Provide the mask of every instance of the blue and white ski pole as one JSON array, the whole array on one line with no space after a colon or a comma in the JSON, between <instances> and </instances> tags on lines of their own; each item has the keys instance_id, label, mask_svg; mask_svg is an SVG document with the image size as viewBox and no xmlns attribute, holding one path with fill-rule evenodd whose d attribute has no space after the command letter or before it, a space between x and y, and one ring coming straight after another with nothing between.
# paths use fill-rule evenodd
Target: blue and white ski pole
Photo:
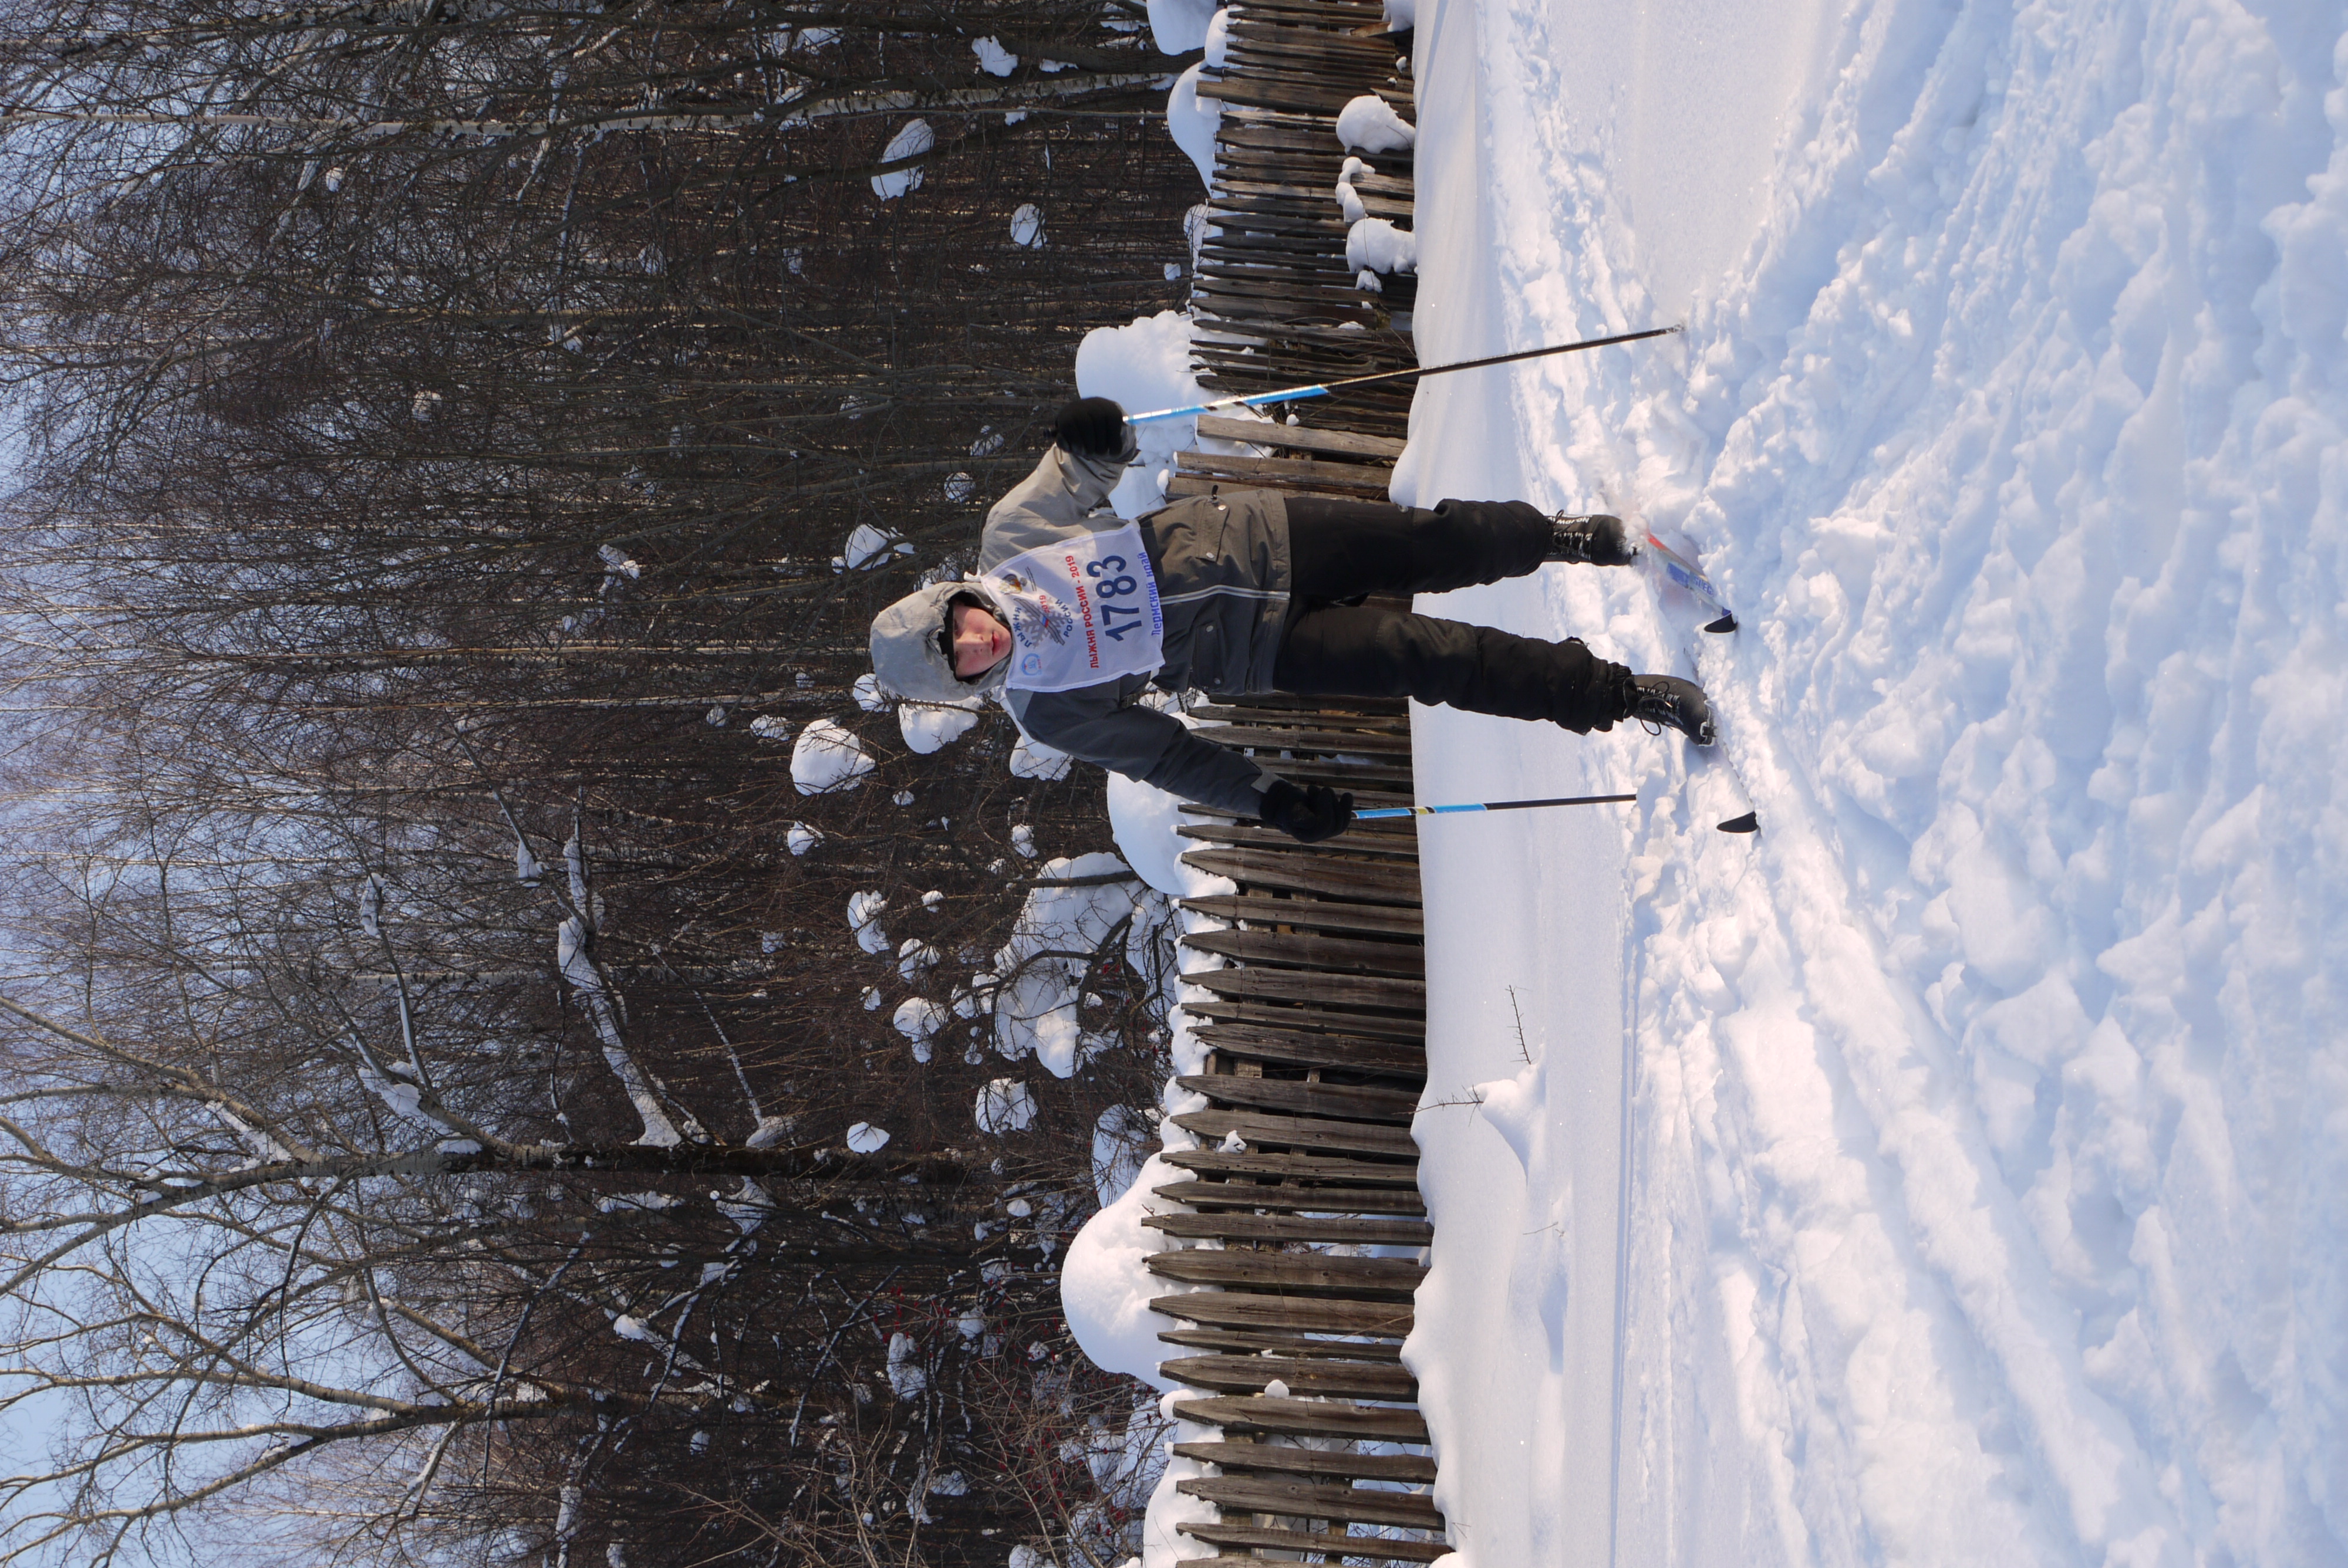
<instances>
[{"instance_id":1,"label":"blue and white ski pole","mask_svg":"<svg viewBox=\"0 0 2348 1568\"><path fill-rule=\"evenodd\" d=\"M1364 809L1353 813L1356 821L1396 819L1409 816L1478 813L1507 810L1631 803L1640 798L1634 794L1612 794L1593 795ZM1758 832L1757 814L1749 812L1715 825L1719 832L1746 834Z\"/></svg>"},{"instance_id":2,"label":"blue and white ski pole","mask_svg":"<svg viewBox=\"0 0 2348 1568\"><path fill-rule=\"evenodd\" d=\"M1408 377L1426 376L1490 366L1542 356L1565 354L1643 340L1682 332L1683 326L1674 325L1522 351L1438 366L1417 366L1251 395L1223 398L1199 405L1128 415L1128 425L1212 413L1227 409L1264 406L1333 395L1338 391Z\"/></svg>"}]
</instances>

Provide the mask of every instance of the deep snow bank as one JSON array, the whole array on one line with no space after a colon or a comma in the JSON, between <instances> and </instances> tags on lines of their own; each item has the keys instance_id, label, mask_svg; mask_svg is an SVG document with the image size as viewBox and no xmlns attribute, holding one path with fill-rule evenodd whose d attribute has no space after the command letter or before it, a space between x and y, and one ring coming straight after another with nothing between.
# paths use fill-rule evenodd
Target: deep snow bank
<instances>
[{"instance_id":1,"label":"deep snow bank","mask_svg":"<svg viewBox=\"0 0 2348 1568\"><path fill-rule=\"evenodd\" d=\"M1506 999L1526 928L1549 929L1549 877L1591 850L1584 823L1505 845L1429 835L1431 1102L1419 1120L1439 1241L1421 1321L1475 1327L1412 1342L1444 1461L1440 1496L1471 1563L1581 1561L1601 1536L1624 1561L2312 1563L2348 1553L2348 1036L2334 1021L2348 966L2343 580L2348 570L2348 62L2337 7L1859 5L1754 46L1747 10L1696 0L1635 10L1520 3L1421 8L1420 338L1429 361L1688 318L1685 343L1428 382L1398 494L1476 493L1633 511L1701 552L1748 627L1701 666L1768 827L1748 845L1690 830L1673 763L1617 739L1555 749L1445 712L1420 714L1420 767L1474 755L1479 788L1643 787L1614 882L1584 881L1583 899L1621 912L1630 1059L1614 1206L1589 1202L1603 1040L1574 1046L1580 999L1526 1011L1527 1061L1514 1061ZM1638 666L1690 669L1635 582L1553 572L1474 602L1514 629L1571 630ZM1585 1419L1526 1427L1502 1396L1532 1387ZM1769 147L1756 193L1729 184Z\"/></svg>"}]
</instances>

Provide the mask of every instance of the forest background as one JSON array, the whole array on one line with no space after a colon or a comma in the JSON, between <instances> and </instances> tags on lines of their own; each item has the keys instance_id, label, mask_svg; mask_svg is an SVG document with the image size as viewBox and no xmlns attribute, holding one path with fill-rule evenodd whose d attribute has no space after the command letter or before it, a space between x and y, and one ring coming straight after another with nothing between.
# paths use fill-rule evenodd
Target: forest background
<instances>
[{"instance_id":1,"label":"forest background","mask_svg":"<svg viewBox=\"0 0 2348 1568\"><path fill-rule=\"evenodd\" d=\"M1163 1063L1159 973L1122 920L1085 950L1016 949L1081 979L1085 1051L1065 1079L993 1050L998 954L1048 860L1107 845L1098 776L1017 777L1006 718L928 756L853 689L876 607L972 559L984 505L1034 463L1086 330L1184 303L1195 172L1158 119L1183 56L1159 53L1138 0L377 4L9 4L0 20L0 349L15 464L0 563L8 833L0 842L0 1391L13 1472L0 1486L0 1562L601 1564L1117 1562L1151 1409L1077 1357L1056 1313L1058 1245L1093 1206L1096 1128L1145 1132ZM851 789L800 794L789 761L809 725L829 723L877 765ZM891 1020L952 971L958 1010L916 1043ZM975 1096L1008 1073L1021 1114L974 1118Z\"/></svg>"}]
</instances>

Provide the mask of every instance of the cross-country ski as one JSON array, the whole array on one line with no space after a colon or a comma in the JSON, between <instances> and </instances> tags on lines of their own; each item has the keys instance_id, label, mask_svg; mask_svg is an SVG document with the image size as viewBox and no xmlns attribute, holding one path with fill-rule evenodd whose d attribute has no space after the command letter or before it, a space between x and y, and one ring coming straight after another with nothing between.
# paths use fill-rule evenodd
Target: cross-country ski
<instances>
[{"instance_id":1,"label":"cross-country ski","mask_svg":"<svg viewBox=\"0 0 2348 1568\"><path fill-rule=\"evenodd\" d=\"M1658 539L1652 531L1643 529L1642 559L1661 579L1687 593L1709 609L1713 616L1701 629L1707 633L1725 634L1737 630L1738 620L1699 567Z\"/></svg>"}]
</instances>

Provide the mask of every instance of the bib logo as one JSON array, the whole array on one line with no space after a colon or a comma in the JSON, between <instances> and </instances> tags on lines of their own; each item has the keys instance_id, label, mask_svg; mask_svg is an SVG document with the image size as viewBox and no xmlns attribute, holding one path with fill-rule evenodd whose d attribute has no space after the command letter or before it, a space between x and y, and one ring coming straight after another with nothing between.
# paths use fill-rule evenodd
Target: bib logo
<instances>
[{"instance_id":1,"label":"bib logo","mask_svg":"<svg viewBox=\"0 0 2348 1568\"><path fill-rule=\"evenodd\" d=\"M1071 631L1076 631L1076 613L1041 593L1030 599L1012 599L1012 635L1031 648L1045 640L1066 644Z\"/></svg>"},{"instance_id":2,"label":"bib logo","mask_svg":"<svg viewBox=\"0 0 2348 1568\"><path fill-rule=\"evenodd\" d=\"M1032 675L1036 673L1042 669L1042 660L1040 654L1029 651L1021 661L1021 669L1023 673Z\"/></svg>"}]
</instances>

